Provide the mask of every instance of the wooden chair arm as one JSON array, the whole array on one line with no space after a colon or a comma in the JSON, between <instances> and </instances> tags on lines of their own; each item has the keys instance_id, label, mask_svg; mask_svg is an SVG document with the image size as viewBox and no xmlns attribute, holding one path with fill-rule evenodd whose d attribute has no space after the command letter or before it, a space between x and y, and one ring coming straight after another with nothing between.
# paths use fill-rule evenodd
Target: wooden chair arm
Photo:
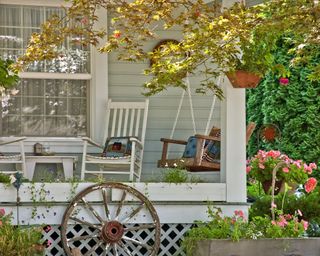
<instances>
[{"instance_id":1,"label":"wooden chair arm","mask_svg":"<svg viewBox=\"0 0 320 256\"><path fill-rule=\"evenodd\" d=\"M221 141L221 138L219 137L204 135L197 134L194 136L198 139L201 139L215 141Z\"/></svg>"},{"instance_id":2,"label":"wooden chair arm","mask_svg":"<svg viewBox=\"0 0 320 256\"><path fill-rule=\"evenodd\" d=\"M161 138L160 141L163 142L163 145L161 158L160 162L165 163L167 159L168 148L168 144L170 143L172 144L187 145L187 141L181 140L169 139L165 138Z\"/></svg>"},{"instance_id":3,"label":"wooden chair arm","mask_svg":"<svg viewBox=\"0 0 320 256\"><path fill-rule=\"evenodd\" d=\"M187 141L183 140L178 140L172 139L162 138L159 140L165 143L179 144L183 145L187 145Z\"/></svg>"},{"instance_id":4,"label":"wooden chair arm","mask_svg":"<svg viewBox=\"0 0 320 256\"><path fill-rule=\"evenodd\" d=\"M104 147L99 144L91 139L87 137L82 137L83 142L84 141L88 141L87 142L92 145L103 149Z\"/></svg>"},{"instance_id":5,"label":"wooden chair arm","mask_svg":"<svg viewBox=\"0 0 320 256\"><path fill-rule=\"evenodd\" d=\"M0 145L5 145L18 142L22 141L26 139L26 137L8 137L4 139L0 139Z\"/></svg>"},{"instance_id":6,"label":"wooden chair arm","mask_svg":"<svg viewBox=\"0 0 320 256\"><path fill-rule=\"evenodd\" d=\"M202 160L205 148L205 141L208 140L212 141L216 141L220 142L221 140L221 138L219 137L211 136L196 134L195 136L197 139L196 155L194 159L194 164L195 166L199 166L202 164Z\"/></svg>"}]
</instances>

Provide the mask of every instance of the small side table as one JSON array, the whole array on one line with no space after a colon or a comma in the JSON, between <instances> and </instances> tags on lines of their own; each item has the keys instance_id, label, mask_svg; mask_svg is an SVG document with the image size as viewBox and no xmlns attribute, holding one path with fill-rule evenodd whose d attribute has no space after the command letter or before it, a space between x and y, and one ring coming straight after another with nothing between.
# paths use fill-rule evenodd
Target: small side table
<instances>
[{"instance_id":1,"label":"small side table","mask_svg":"<svg viewBox=\"0 0 320 256\"><path fill-rule=\"evenodd\" d=\"M75 156L62 156L54 155L52 156L26 156L25 160L26 162L26 175L29 180L32 180L34 175L35 167L37 163L62 163L63 167L63 171L64 173L65 179L68 179L73 177L73 166L76 161L77 161L77 157Z\"/></svg>"}]
</instances>

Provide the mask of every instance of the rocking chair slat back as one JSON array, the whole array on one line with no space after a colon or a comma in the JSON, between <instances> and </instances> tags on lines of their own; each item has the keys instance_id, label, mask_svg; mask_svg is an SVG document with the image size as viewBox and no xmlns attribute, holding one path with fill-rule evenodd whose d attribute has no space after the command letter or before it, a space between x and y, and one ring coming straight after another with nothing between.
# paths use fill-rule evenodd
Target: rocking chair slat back
<instances>
[{"instance_id":1,"label":"rocking chair slat back","mask_svg":"<svg viewBox=\"0 0 320 256\"><path fill-rule=\"evenodd\" d=\"M143 155L148 109L149 100L137 102L113 102L110 98L107 103L105 133L104 136L103 144L94 142L91 138L83 138L84 142L83 151L81 175L81 179L85 179L85 174L92 174L96 175L113 174L129 175L129 180L133 182L134 176L139 182L141 174ZM100 156L87 154L87 144L102 148L104 147L100 145L105 145L104 151ZM99 169L95 168L87 169L93 164L98 165Z\"/></svg>"},{"instance_id":2,"label":"rocking chair slat back","mask_svg":"<svg viewBox=\"0 0 320 256\"><path fill-rule=\"evenodd\" d=\"M120 137L133 136L138 137L141 141L143 143L145 139L145 132L147 121L145 117L148 112L148 100L145 102L114 102L110 99L108 101L106 123L106 127L108 127L105 132L104 139L105 140L110 137Z\"/></svg>"}]
</instances>

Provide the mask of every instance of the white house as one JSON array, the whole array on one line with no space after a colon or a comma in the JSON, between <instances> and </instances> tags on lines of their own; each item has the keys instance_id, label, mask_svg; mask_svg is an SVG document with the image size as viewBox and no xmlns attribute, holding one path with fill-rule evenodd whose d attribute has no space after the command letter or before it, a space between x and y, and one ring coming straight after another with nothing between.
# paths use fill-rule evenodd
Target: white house
<instances>
[{"instance_id":1,"label":"white house","mask_svg":"<svg viewBox=\"0 0 320 256\"><path fill-rule=\"evenodd\" d=\"M62 61L66 61L70 64L62 66L57 63L37 63L26 72L20 74L21 80L18 94L10 99L8 106L4 106L0 129L0 136L28 136L25 146L26 153L32 154L34 143L39 142L48 144L51 151L61 154L81 156L82 144L81 136L89 136L100 142L103 136L106 101L109 97L115 100L131 101L143 99L141 85L149 79L141 73L149 64L148 62L132 63L117 60L115 54L99 54L95 48L72 48L67 41L64 46L69 53ZM216 102L210 124L222 128L221 171L202 175L209 182L201 189L194 185L193 189L184 188L184 195L173 199L166 185L155 186L155 190L149 186L150 198L155 204L162 224L167 226L176 232L177 239L171 238L169 244L175 248L177 241L196 219L206 219L207 200L214 201L229 215L236 209L247 210L246 197L246 177L245 168L246 162L245 135L245 89L233 89L227 78L223 78L221 85L224 90L225 100ZM63 13L60 7L63 1L57 0L0 0L0 56L5 57L14 57L19 55L26 46L28 38L32 32L39 31L39 25L52 13ZM158 176L160 171L156 166L158 158L160 160L162 146L159 139L163 137L169 137L176 117L179 101L182 91L177 89L171 89L163 93L150 97L142 180L151 180ZM203 96L191 93L197 133L204 134L213 99L212 95ZM179 117L173 138L185 139L195 133L190 112L190 103L186 95ZM33 219L22 215L32 211L29 198L20 214L25 223L39 223L60 224L65 205L54 207L56 214L44 219ZM179 31L158 31L160 38L146 44L146 48L151 49L162 39L179 39ZM9 208L15 212L15 197L9 196L13 191L7 188L0 201L0 208L3 202L13 202ZM199 81L199 77L190 77L191 90ZM108 23L108 16L101 12L100 24ZM5 146L1 152L18 150L13 146ZM224 0L223 4L228 7L234 0ZM45 214L47 210L44 205L38 209ZM178 224L185 224L181 231L177 231ZM163 249L163 255L171 255L168 250ZM56 241L52 246L56 246L61 253ZM197 194L197 198L191 199L193 194ZM173 153L180 154L182 150ZM171 188L178 186L171 184ZM187 213L182 216L181 212Z\"/></svg>"}]
</instances>

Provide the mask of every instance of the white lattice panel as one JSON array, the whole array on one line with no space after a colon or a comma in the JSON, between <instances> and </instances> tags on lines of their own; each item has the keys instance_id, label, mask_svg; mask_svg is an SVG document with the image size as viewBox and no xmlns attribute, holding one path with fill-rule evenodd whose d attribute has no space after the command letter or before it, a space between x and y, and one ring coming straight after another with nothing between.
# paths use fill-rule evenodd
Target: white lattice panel
<instances>
[{"instance_id":1,"label":"white lattice panel","mask_svg":"<svg viewBox=\"0 0 320 256\"><path fill-rule=\"evenodd\" d=\"M187 231L191 228L192 224L162 224L161 229L161 242L160 249L158 255L161 256L185 256L185 255L180 246L182 238ZM65 256L64 250L63 250L60 238L60 230L59 226L52 226L51 230L47 231L43 231L43 239L46 240L51 241L51 245L46 249L46 256ZM75 236L88 235L93 234L96 232L88 227L84 227L80 225L70 225L68 229L68 234L70 237ZM149 241L152 243L153 233L155 231L141 230L135 233L127 234L127 236L139 241L146 243ZM97 239L90 239L92 240L79 242L79 247L83 254L96 244ZM128 244L129 249L134 256L148 256L147 251L141 247L131 246ZM102 255L102 248L98 248L95 252L94 256ZM120 256L128 256L125 253L120 251ZM112 253L107 255L113 255Z\"/></svg>"}]
</instances>

